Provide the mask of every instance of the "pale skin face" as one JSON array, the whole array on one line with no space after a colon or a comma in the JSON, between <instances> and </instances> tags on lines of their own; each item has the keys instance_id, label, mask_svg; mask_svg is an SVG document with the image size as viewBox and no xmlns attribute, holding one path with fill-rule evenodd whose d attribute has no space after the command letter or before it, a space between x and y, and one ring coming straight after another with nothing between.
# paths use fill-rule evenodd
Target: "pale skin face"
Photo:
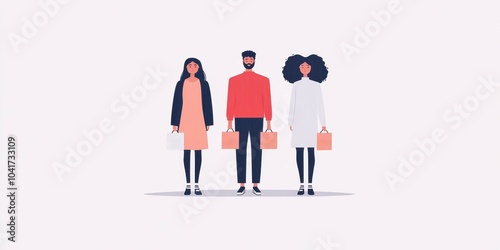
<instances>
[{"instance_id":1,"label":"pale skin face","mask_svg":"<svg viewBox=\"0 0 500 250\"><path fill-rule=\"evenodd\" d=\"M243 63L246 64L254 64L255 61L254 58L250 57L244 57L243 59ZM246 71L252 71L252 69L246 69Z\"/></svg>"},{"instance_id":2,"label":"pale skin face","mask_svg":"<svg viewBox=\"0 0 500 250\"><path fill-rule=\"evenodd\" d=\"M190 62L186 67L186 69L190 75L190 76L187 80L192 82L198 79L195 76L199 69L199 65L194 62ZM173 126L173 130L176 131L178 130L178 126ZM209 130L209 126L206 126L206 130L208 131Z\"/></svg>"},{"instance_id":3,"label":"pale skin face","mask_svg":"<svg viewBox=\"0 0 500 250\"><path fill-rule=\"evenodd\" d=\"M302 63L299 67L300 71L303 75L303 77L308 77L308 75L311 71L311 66L306 62Z\"/></svg>"},{"instance_id":4,"label":"pale skin face","mask_svg":"<svg viewBox=\"0 0 500 250\"><path fill-rule=\"evenodd\" d=\"M199 65L194 62L190 62L186 67L187 70L190 75L189 79L192 80L196 80L193 78L196 78L195 75L198 71L199 69Z\"/></svg>"},{"instance_id":5,"label":"pale skin face","mask_svg":"<svg viewBox=\"0 0 500 250\"><path fill-rule=\"evenodd\" d=\"M311 71L311 66L305 62L300 65L299 66L300 71L303 75L303 77L308 77L308 76ZM322 126L322 130L325 130L326 132L326 126ZM293 127L291 126L290 125L290 130L293 131Z\"/></svg>"}]
</instances>

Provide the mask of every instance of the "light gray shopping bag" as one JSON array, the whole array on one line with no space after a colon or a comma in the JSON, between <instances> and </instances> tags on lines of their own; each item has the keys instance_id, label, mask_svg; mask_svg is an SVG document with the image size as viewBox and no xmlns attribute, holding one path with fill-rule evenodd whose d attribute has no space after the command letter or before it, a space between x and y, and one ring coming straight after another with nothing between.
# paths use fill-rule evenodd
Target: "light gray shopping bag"
<instances>
[{"instance_id":1,"label":"light gray shopping bag","mask_svg":"<svg viewBox=\"0 0 500 250\"><path fill-rule=\"evenodd\" d=\"M172 133L167 134L167 150L184 150L184 134L177 131L172 131Z\"/></svg>"}]
</instances>

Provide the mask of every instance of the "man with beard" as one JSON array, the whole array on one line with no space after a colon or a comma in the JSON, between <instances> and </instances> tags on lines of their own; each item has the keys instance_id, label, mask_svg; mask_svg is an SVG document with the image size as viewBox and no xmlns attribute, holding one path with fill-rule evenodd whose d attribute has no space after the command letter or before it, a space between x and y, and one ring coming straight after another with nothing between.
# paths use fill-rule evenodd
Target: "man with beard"
<instances>
[{"instance_id":1,"label":"man with beard","mask_svg":"<svg viewBox=\"0 0 500 250\"><path fill-rule=\"evenodd\" d=\"M256 53L249 50L242 52L243 64L246 70L244 72L229 79L227 106L227 110L228 130L233 128L232 123L234 118L235 124L235 130L239 132L239 137L240 147L236 150L237 170L237 176L240 187L237 192L237 196L245 194L246 172L246 161L248 136L250 136L252 163L252 171L253 193L256 195L262 195L257 185L260 183L262 152L260 148L260 134L263 130L263 119L265 118L267 122L267 129L271 130L272 109L271 102L270 83L268 78L258 74L252 70L255 64Z\"/></svg>"}]
</instances>

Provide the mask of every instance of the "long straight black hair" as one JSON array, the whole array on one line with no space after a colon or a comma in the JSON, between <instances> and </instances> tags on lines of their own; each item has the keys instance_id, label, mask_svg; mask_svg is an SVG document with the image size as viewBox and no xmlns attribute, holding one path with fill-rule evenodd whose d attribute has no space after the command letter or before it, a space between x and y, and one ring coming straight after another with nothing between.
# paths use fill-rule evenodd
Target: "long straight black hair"
<instances>
[{"instance_id":1,"label":"long straight black hair","mask_svg":"<svg viewBox=\"0 0 500 250\"><path fill-rule=\"evenodd\" d=\"M186 79L190 77L190 73L186 70L188 69L186 68L189 63L193 62L199 65L199 68L197 73L195 73L195 77L199 79L200 81L201 82L206 81L206 76L204 71L200 60L196 58L189 58L185 60L184 64L183 71L180 78L180 82L182 82Z\"/></svg>"}]
</instances>

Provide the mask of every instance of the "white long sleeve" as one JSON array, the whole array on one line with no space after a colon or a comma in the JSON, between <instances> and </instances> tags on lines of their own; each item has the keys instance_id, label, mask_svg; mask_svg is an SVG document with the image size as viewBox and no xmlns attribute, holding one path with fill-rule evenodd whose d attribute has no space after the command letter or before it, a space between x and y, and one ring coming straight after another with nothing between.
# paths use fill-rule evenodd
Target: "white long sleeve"
<instances>
[{"instance_id":1,"label":"white long sleeve","mask_svg":"<svg viewBox=\"0 0 500 250\"><path fill-rule=\"evenodd\" d=\"M321 126L326 126L325 110L324 105L323 97L322 93L321 86L318 86L317 97L317 106L318 116Z\"/></svg>"},{"instance_id":2,"label":"white long sleeve","mask_svg":"<svg viewBox=\"0 0 500 250\"><path fill-rule=\"evenodd\" d=\"M289 126L293 126L295 115L296 96L296 86L294 85L293 84L292 91L290 102L290 105L288 117L288 122Z\"/></svg>"}]
</instances>

